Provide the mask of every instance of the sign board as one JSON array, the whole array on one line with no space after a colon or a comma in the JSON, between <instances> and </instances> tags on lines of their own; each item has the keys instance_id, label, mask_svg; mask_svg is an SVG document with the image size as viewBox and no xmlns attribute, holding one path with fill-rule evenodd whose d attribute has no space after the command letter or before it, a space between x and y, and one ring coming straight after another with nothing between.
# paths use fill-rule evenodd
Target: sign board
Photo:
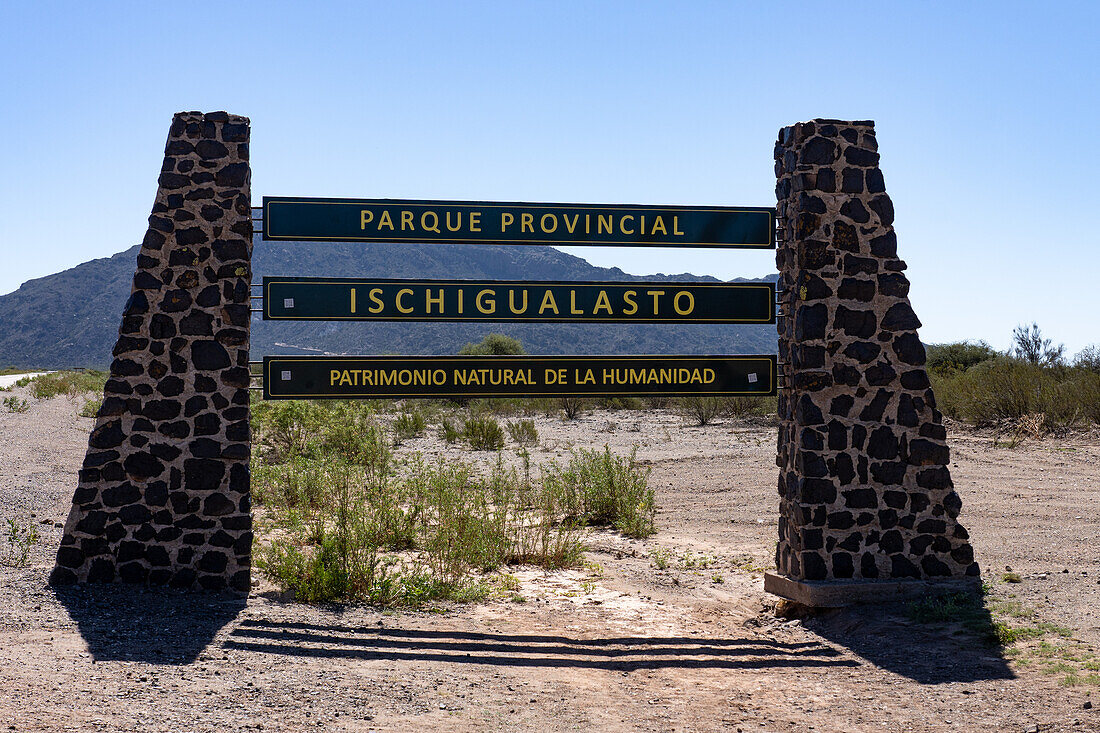
<instances>
[{"instance_id":1,"label":"sign board","mask_svg":"<svg viewBox=\"0 0 1100 733\"><path fill-rule=\"evenodd\" d=\"M775 249L775 209L763 207L708 207L524 203L520 202L479 202L379 199L341 199L282 197L263 197L263 238L273 240L345 242L349 241L423 243L636 246Z\"/></svg>"},{"instance_id":2,"label":"sign board","mask_svg":"<svg viewBox=\"0 0 1100 733\"><path fill-rule=\"evenodd\" d=\"M267 357L263 359L263 399L451 398L502 397L607 396L692 396L775 395L776 356L676 356L508 356L468 357L406 356Z\"/></svg>"},{"instance_id":3,"label":"sign board","mask_svg":"<svg viewBox=\"0 0 1100 733\"><path fill-rule=\"evenodd\" d=\"M523 322L708 323L775 323L775 288L773 283L569 282L440 280L403 280L336 278L263 278L263 316L265 320L458 321Z\"/></svg>"}]
</instances>

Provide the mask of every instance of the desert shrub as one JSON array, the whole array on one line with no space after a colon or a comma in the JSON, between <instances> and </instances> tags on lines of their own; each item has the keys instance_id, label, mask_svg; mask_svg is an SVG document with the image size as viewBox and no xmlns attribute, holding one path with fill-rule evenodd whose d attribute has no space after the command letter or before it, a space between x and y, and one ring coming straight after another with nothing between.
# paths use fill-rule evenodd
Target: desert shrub
<instances>
[{"instance_id":1,"label":"desert shrub","mask_svg":"<svg viewBox=\"0 0 1100 733\"><path fill-rule=\"evenodd\" d=\"M1089 420L1096 422L1100 414L1100 374L1083 369L1029 362L1011 357L1001 356L972 366L964 372L954 372L947 375L933 374L933 386L941 410L949 416L981 426L1006 425L1019 425L1022 420L1038 421L1037 430L1043 432L1068 429Z\"/></svg>"},{"instance_id":2,"label":"desert shrub","mask_svg":"<svg viewBox=\"0 0 1100 733\"><path fill-rule=\"evenodd\" d=\"M762 396L733 396L725 399L724 408L725 414L737 417L765 417L777 415L777 398Z\"/></svg>"},{"instance_id":3,"label":"desert shrub","mask_svg":"<svg viewBox=\"0 0 1100 733\"><path fill-rule=\"evenodd\" d=\"M462 433L463 437L473 450L498 450L504 446L504 432L496 418L489 415L469 416L463 423Z\"/></svg>"},{"instance_id":4,"label":"desert shrub","mask_svg":"<svg viewBox=\"0 0 1100 733\"><path fill-rule=\"evenodd\" d=\"M622 410L639 410L645 408L645 403L641 398L635 397L601 397L596 400L596 403L599 408L611 411Z\"/></svg>"},{"instance_id":5,"label":"desert shrub","mask_svg":"<svg viewBox=\"0 0 1100 733\"><path fill-rule=\"evenodd\" d=\"M7 411L13 413L24 413L29 409L29 405L26 400L13 396L4 397L3 404Z\"/></svg>"},{"instance_id":6,"label":"desert shrub","mask_svg":"<svg viewBox=\"0 0 1100 733\"><path fill-rule=\"evenodd\" d=\"M1041 330L1034 321L1030 327L1018 326L1013 332L1013 347L1012 354L1018 359L1032 365L1043 366L1056 366L1062 364L1064 360L1064 345L1053 345L1051 339L1044 339Z\"/></svg>"},{"instance_id":7,"label":"desert shrub","mask_svg":"<svg viewBox=\"0 0 1100 733\"><path fill-rule=\"evenodd\" d=\"M519 340L501 334L491 333L484 337L479 343L467 343L457 352L461 356L485 356L508 355L523 355L527 353Z\"/></svg>"},{"instance_id":8,"label":"desert shrub","mask_svg":"<svg viewBox=\"0 0 1100 733\"><path fill-rule=\"evenodd\" d=\"M714 396L703 395L680 398L678 405L680 413L687 418L694 421L697 426L705 426L724 413L726 406L725 398Z\"/></svg>"},{"instance_id":9,"label":"desert shrub","mask_svg":"<svg viewBox=\"0 0 1100 733\"><path fill-rule=\"evenodd\" d=\"M674 404L674 398L662 395L648 395L642 398L646 408L653 410L660 409L665 409Z\"/></svg>"},{"instance_id":10,"label":"desert shrub","mask_svg":"<svg viewBox=\"0 0 1100 733\"><path fill-rule=\"evenodd\" d=\"M998 357L1001 354L984 341L964 341L940 344L931 344L926 347L927 355L926 365L929 370L944 375L959 371L965 371L976 365Z\"/></svg>"},{"instance_id":11,"label":"desert shrub","mask_svg":"<svg viewBox=\"0 0 1100 733\"><path fill-rule=\"evenodd\" d=\"M513 441L525 447L537 445L539 440L538 432L533 420L527 419L507 422L507 428L509 435Z\"/></svg>"},{"instance_id":12,"label":"desert shrub","mask_svg":"<svg viewBox=\"0 0 1100 733\"><path fill-rule=\"evenodd\" d=\"M426 419L418 409L414 408L410 410L406 410L399 414L392 423L392 427L394 434L394 443L399 444L405 440L412 438L421 436L426 429Z\"/></svg>"},{"instance_id":13,"label":"desert shrub","mask_svg":"<svg viewBox=\"0 0 1100 733\"><path fill-rule=\"evenodd\" d=\"M606 445L603 451L575 450L565 468L553 462L544 470L543 481L571 520L584 524L613 526L625 535L632 537L646 537L654 532L655 503L653 490L647 486L650 469L639 466L636 460L636 449L627 457L613 455Z\"/></svg>"},{"instance_id":14,"label":"desert shrub","mask_svg":"<svg viewBox=\"0 0 1100 733\"><path fill-rule=\"evenodd\" d=\"M572 396L562 396L558 402L558 406L567 420L575 420L584 408L586 404L583 398Z\"/></svg>"},{"instance_id":15,"label":"desert shrub","mask_svg":"<svg viewBox=\"0 0 1100 733\"><path fill-rule=\"evenodd\" d=\"M310 443L320 431L325 412L318 401L301 400L271 401L257 401L252 408L252 423L253 443L258 453L273 462L280 462L309 452Z\"/></svg>"},{"instance_id":16,"label":"desert shrub","mask_svg":"<svg viewBox=\"0 0 1100 733\"><path fill-rule=\"evenodd\" d=\"M1073 363L1075 367L1081 369L1095 373L1100 373L1100 344L1092 344L1084 349L1076 355Z\"/></svg>"},{"instance_id":17,"label":"desert shrub","mask_svg":"<svg viewBox=\"0 0 1100 733\"><path fill-rule=\"evenodd\" d=\"M97 417L99 410L102 405L102 399L91 399L85 401L85 402L78 414L82 417L93 418Z\"/></svg>"},{"instance_id":18,"label":"desert shrub","mask_svg":"<svg viewBox=\"0 0 1100 733\"><path fill-rule=\"evenodd\" d=\"M448 444L456 443L462 436L461 430L455 426L453 422L448 418L442 418L440 422L439 435L442 440Z\"/></svg>"},{"instance_id":19,"label":"desert shrub","mask_svg":"<svg viewBox=\"0 0 1100 733\"><path fill-rule=\"evenodd\" d=\"M31 548L38 542L39 536L32 518L24 522L15 518L7 518L3 533L4 541L4 551L0 558L0 564L11 567L22 567L26 566Z\"/></svg>"},{"instance_id":20,"label":"desert shrub","mask_svg":"<svg viewBox=\"0 0 1100 733\"><path fill-rule=\"evenodd\" d=\"M75 397L88 392L95 392L102 393L108 375L104 372L92 370L74 370L54 372L33 377L26 380L20 380L17 384L30 384L33 397L37 399L49 399L63 394Z\"/></svg>"},{"instance_id":21,"label":"desert shrub","mask_svg":"<svg viewBox=\"0 0 1100 733\"><path fill-rule=\"evenodd\" d=\"M377 449L377 444L382 436L372 404L364 401L341 400L322 402L316 415L316 433L305 438L310 454L318 456L336 456L351 464L361 464L368 459L368 454Z\"/></svg>"},{"instance_id":22,"label":"desert shrub","mask_svg":"<svg viewBox=\"0 0 1100 733\"><path fill-rule=\"evenodd\" d=\"M355 599L386 605L417 605L435 599L469 600L483 596L487 587L478 575L517 561L558 568L577 563L582 549L576 525L563 520L565 512L545 486L532 486L526 461L523 474L505 466L499 456L488 478L480 478L470 465L460 462L426 462L418 456L400 470L383 451L371 462L359 467L334 459L294 469L300 486L292 492L270 488L269 473L275 467L261 467L253 484L259 489L258 501L268 502L272 520L282 531L257 551L259 569L303 602Z\"/></svg>"}]
</instances>

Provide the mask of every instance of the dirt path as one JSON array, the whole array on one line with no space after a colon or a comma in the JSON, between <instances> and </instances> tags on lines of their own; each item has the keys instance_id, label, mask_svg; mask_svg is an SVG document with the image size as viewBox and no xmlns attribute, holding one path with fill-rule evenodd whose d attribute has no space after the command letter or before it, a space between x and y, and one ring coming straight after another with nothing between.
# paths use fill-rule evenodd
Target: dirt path
<instances>
[{"instance_id":1,"label":"dirt path","mask_svg":"<svg viewBox=\"0 0 1100 733\"><path fill-rule=\"evenodd\" d=\"M1007 659L958 629L916 624L894 610L865 609L788 622L771 614L757 568L769 565L775 531L774 429L738 423L686 429L675 414L596 413L570 424L540 418L541 460L580 446L610 445L617 452L639 443L639 457L651 464L660 507L658 535L642 543L603 533L592 537L588 568L558 573L518 569L524 603L504 600L395 613L360 607L313 608L284 603L264 584L247 600L113 587L52 591L45 584L91 421L76 417L78 403L63 398L33 403L27 414L0 413L0 518L34 515L43 537L26 569L0 568L0 730L303 730L918 731L1100 731L1100 685L1068 685L1035 653ZM996 598L1032 615L1025 623L1067 626L1076 641L1053 634L1041 640L1055 648L1100 646L1100 439L1047 441L1006 449L979 435L953 433L954 478L965 503L962 516ZM443 451L434 437L408 443L407 450ZM1023 577L1018 585L1000 581L1007 565Z\"/></svg>"}]
</instances>

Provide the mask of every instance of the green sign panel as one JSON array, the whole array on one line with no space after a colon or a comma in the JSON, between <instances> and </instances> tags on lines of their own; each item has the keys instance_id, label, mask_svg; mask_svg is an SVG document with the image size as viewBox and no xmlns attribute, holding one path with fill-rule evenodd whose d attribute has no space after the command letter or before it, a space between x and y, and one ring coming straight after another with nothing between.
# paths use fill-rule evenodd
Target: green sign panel
<instances>
[{"instance_id":1,"label":"green sign panel","mask_svg":"<svg viewBox=\"0 0 1100 733\"><path fill-rule=\"evenodd\" d=\"M772 283L575 282L435 280L391 280L340 278L263 278L263 316L269 320L330 320L539 322L690 323L775 323L775 289Z\"/></svg>"},{"instance_id":2,"label":"green sign panel","mask_svg":"<svg viewBox=\"0 0 1100 733\"><path fill-rule=\"evenodd\" d=\"M269 240L318 241L351 241L417 243L515 244L750 248L775 248L775 209L763 207L706 207L439 201L389 199L346 199L263 197L263 237Z\"/></svg>"},{"instance_id":3,"label":"green sign panel","mask_svg":"<svg viewBox=\"0 0 1100 733\"><path fill-rule=\"evenodd\" d=\"M263 399L451 398L494 397L610 396L775 395L776 382L776 356L511 356L477 357L398 356L292 357L267 356L263 361Z\"/></svg>"}]
</instances>

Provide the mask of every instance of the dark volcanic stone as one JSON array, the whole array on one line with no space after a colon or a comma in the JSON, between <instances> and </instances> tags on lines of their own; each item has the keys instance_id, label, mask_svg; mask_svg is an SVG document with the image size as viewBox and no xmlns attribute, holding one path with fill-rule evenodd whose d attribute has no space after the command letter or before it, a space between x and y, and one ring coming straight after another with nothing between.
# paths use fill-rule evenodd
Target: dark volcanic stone
<instances>
[{"instance_id":1,"label":"dark volcanic stone","mask_svg":"<svg viewBox=\"0 0 1100 733\"><path fill-rule=\"evenodd\" d=\"M219 370L230 366L231 362L229 355L225 348L217 341L195 341L191 347L192 362L197 370Z\"/></svg>"},{"instance_id":2,"label":"dark volcanic stone","mask_svg":"<svg viewBox=\"0 0 1100 733\"><path fill-rule=\"evenodd\" d=\"M922 325L909 304L905 302L901 302L891 306L883 317L881 327L886 330L893 331L904 331L915 330Z\"/></svg>"}]
</instances>

